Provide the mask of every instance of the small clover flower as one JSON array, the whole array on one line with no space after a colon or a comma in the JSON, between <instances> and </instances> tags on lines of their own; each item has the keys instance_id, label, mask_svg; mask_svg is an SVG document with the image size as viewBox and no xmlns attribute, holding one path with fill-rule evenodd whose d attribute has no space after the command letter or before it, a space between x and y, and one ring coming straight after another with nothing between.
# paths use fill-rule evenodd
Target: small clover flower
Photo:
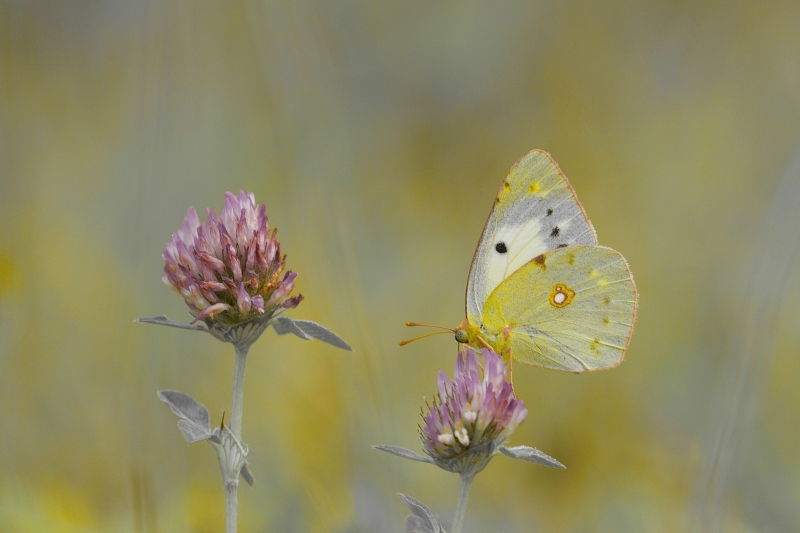
<instances>
[{"instance_id":1,"label":"small clover flower","mask_svg":"<svg viewBox=\"0 0 800 533\"><path fill-rule=\"evenodd\" d=\"M534 448L526 446L507 447L502 443L528 415L523 401L515 396L512 384L505 379L506 369L501 357L495 352L485 348L481 350L484 365L482 379L477 352L468 346L458 356L452 381L442 370L438 376L438 394L426 411L421 412L424 423L418 430L428 458L402 446L376 444L375 449L409 460L434 464L443 469L460 475L461 483L451 533L461 533L464 521L470 488L476 474L483 470L494 455L500 454L554 468L565 468L560 462ZM406 532L444 532L437 516L421 502L405 494L397 494L411 513L406 522Z\"/></svg>"},{"instance_id":2,"label":"small clover flower","mask_svg":"<svg viewBox=\"0 0 800 533\"><path fill-rule=\"evenodd\" d=\"M166 390L158 392L158 397L180 418L178 425L188 443L206 440L215 448L224 480L227 533L236 533L239 475L251 486L254 480L247 466L248 449L242 440L242 415L246 359L251 346L270 325L277 335L292 334L306 341L317 339L338 348L352 351L350 345L330 330L312 321L293 319L282 315L285 310L296 307L303 299L302 295L291 296L297 276L293 271L284 272L286 256L282 256L275 229L270 234L264 204L256 205L254 194L241 191L237 197L228 191L221 215L207 208L207 221L201 224L194 207L190 207L181 229L173 234L162 255L165 262L163 281L182 295L194 318L191 324L174 323L165 316L142 317L137 321L209 333L217 339L234 345L235 351L230 427L210 428L208 409L184 393ZM193 324L202 319L203 324Z\"/></svg>"},{"instance_id":3,"label":"small clover flower","mask_svg":"<svg viewBox=\"0 0 800 533\"><path fill-rule=\"evenodd\" d=\"M438 466L453 472L473 475L484 468L495 451L527 416L523 401L515 396L512 385L505 378L505 366L500 356L485 348L481 350L484 363L483 379L479 375L480 366L475 350L467 346L465 352L460 353L455 366L454 378L450 380L444 372L440 371L438 377L439 392L429 407L428 413L422 413L424 424L420 429L420 435L426 452Z\"/></svg>"},{"instance_id":4,"label":"small clover flower","mask_svg":"<svg viewBox=\"0 0 800 533\"><path fill-rule=\"evenodd\" d=\"M182 295L196 321L203 320L210 326L231 326L259 316L272 316L277 310L295 308L303 298L301 294L290 298L297 274L290 271L284 272L286 256L282 256L275 229L270 234L264 204L256 205L254 193L246 194L240 190L238 197L228 191L221 215L207 208L207 222L201 223L194 207L190 207L181 229L174 233L162 256L165 261L163 281Z\"/></svg>"}]
</instances>

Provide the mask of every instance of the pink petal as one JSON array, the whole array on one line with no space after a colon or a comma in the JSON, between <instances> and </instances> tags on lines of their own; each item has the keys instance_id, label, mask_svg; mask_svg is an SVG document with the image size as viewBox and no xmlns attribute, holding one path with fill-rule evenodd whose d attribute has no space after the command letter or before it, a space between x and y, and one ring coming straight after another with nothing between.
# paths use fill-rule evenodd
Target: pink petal
<instances>
[{"instance_id":1,"label":"pink petal","mask_svg":"<svg viewBox=\"0 0 800 533\"><path fill-rule=\"evenodd\" d=\"M242 313L246 314L250 311L251 305L251 299L249 295L245 289L244 283L240 283L238 292L237 297L237 302L238 306Z\"/></svg>"},{"instance_id":2,"label":"pink petal","mask_svg":"<svg viewBox=\"0 0 800 533\"><path fill-rule=\"evenodd\" d=\"M189 324L193 324L199 320L212 317L220 312L226 311L231 309L230 305L223 303L217 303L206 308Z\"/></svg>"}]
</instances>

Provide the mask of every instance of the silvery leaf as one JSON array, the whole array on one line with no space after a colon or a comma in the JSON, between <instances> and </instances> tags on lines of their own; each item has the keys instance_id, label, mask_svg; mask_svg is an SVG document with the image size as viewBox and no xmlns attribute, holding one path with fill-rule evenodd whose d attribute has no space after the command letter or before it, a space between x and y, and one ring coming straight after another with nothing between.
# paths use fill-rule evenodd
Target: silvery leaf
<instances>
[{"instance_id":1,"label":"silvery leaf","mask_svg":"<svg viewBox=\"0 0 800 533\"><path fill-rule=\"evenodd\" d=\"M437 517L421 502L409 496L399 493L398 496L412 514L406 521L406 533L445 533L439 524Z\"/></svg>"},{"instance_id":2,"label":"silvery leaf","mask_svg":"<svg viewBox=\"0 0 800 533\"><path fill-rule=\"evenodd\" d=\"M293 320L287 317L277 317L273 323L273 327L279 335L291 333L304 340L311 340L312 338L296 325ZM278 331L280 327L282 331Z\"/></svg>"},{"instance_id":3,"label":"silvery leaf","mask_svg":"<svg viewBox=\"0 0 800 533\"><path fill-rule=\"evenodd\" d=\"M182 419L177 423L185 438L189 444L202 440L210 438L213 434L210 429L209 414L206 408L186 394L177 391L165 390L157 393L160 400L169 406L174 413Z\"/></svg>"},{"instance_id":4,"label":"silvery leaf","mask_svg":"<svg viewBox=\"0 0 800 533\"><path fill-rule=\"evenodd\" d=\"M208 429L187 420L179 420L178 426L187 442L189 444L210 438L212 434Z\"/></svg>"},{"instance_id":5,"label":"silvery leaf","mask_svg":"<svg viewBox=\"0 0 800 533\"><path fill-rule=\"evenodd\" d=\"M413 515L407 516L405 527L405 533L434 533L434 530L430 526L425 520Z\"/></svg>"},{"instance_id":6,"label":"silvery leaf","mask_svg":"<svg viewBox=\"0 0 800 533\"><path fill-rule=\"evenodd\" d=\"M554 468L566 468L562 463L538 450L527 446L520 446L509 448L501 445L498 450L505 455L517 459L521 459L542 465Z\"/></svg>"},{"instance_id":7,"label":"silvery leaf","mask_svg":"<svg viewBox=\"0 0 800 533\"><path fill-rule=\"evenodd\" d=\"M240 473L243 479L252 487L254 483L254 479L248 468L246 463L242 467Z\"/></svg>"},{"instance_id":8,"label":"silvery leaf","mask_svg":"<svg viewBox=\"0 0 800 533\"><path fill-rule=\"evenodd\" d=\"M344 350L352 351L352 347L337 335L323 326L308 320L293 320L294 324L300 328L306 335Z\"/></svg>"},{"instance_id":9,"label":"silvery leaf","mask_svg":"<svg viewBox=\"0 0 800 533\"><path fill-rule=\"evenodd\" d=\"M287 317L277 317L272 323L273 328L279 336L287 333L291 333L302 339L307 340L316 339L342 349L352 351L352 347L337 335L323 326L312 321L291 319Z\"/></svg>"},{"instance_id":10,"label":"silvery leaf","mask_svg":"<svg viewBox=\"0 0 800 533\"><path fill-rule=\"evenodd\" d=\"M291 331L282 325L278 319L276 319L271 322L272 326L277 335L284 335L290 333L291 333Z\"/></svg>"},{"instance_id":11,"label":"silvery leaf","mask_svg":"<svg viewBox=\"0 0 800 533\"><path fill-rule=\"evenodd\" d=\"M135 322L149 323L185 329L197 331L208 331L203 325L192 325L170 321L166 316L162 315L161 316L149 317L142 317L135 320Z\"/></svg>"},{"instance_id":12,"label":"silvery leaf","mask_svg":"<svg viewBox=\"0 0 800 533\"><path fill-rule=\"evenodd\" d=\"M427 457L421 455L409 449L400 446L388 445L373 445L373 448L403 458L411 460L434 464L433 460Z\"/></svg>"}]
</instances>

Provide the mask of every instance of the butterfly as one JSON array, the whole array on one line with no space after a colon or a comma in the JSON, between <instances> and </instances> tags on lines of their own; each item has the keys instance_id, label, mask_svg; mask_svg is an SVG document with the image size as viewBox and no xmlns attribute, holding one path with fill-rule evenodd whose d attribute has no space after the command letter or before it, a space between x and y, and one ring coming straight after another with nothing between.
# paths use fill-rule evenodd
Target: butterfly
<instances>
[{"instance_id":1,"label":"butterfly","mask_svg":"<svg viewBox=\"0 0 800 533\"><path fill-rule=\"evenodd\" d=\"M500 188L473 257L466 289L466 319L452 331L459 343L477 348L488 347L517 363L578 373L615 367L623 360L632 336L638 305L638 295L629 266L621 254L610 248L598 245L596 233L568 180L548 153L535 149L521 158L512 168Z\"/></svg>"}]
</instances>

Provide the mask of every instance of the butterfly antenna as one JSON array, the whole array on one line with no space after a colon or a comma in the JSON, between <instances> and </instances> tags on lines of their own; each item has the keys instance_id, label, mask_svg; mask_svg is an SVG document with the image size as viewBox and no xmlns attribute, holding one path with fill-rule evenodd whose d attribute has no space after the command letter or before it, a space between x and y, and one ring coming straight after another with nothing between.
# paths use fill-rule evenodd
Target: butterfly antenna
<instances>
[{"instance_id":1,"label":"butterfly antenna","mask_svg":"<svg viewBox=\"0 0 800 533\"><path fill-rule=\"evenodd\" d=\"M433 332L400 342L400 346L404 346L414 341L437 334L441 334L449 332L455 335L455 330L453 329L438 325L422 323L410 322L406 322L405 325L409 327L430 327L440 329L446 331Z\"/></svg>"},{"instance_id":2,"label":"butterfly antenna","mask_svg":"<svg viewBox=\"0 0 800 533\"><path fill-rule=\"evenodd\" d=\"M429 333L416 337L406 340L400 342L399 344L400 346L404 346L414 341L434 335L439 334L444 334L450 332L448 331L436 331L438 332L433 332Z\"/></svg>"},{"instance_id":3,"label":"butterfly antenna","mask_svg":"<svg viewBox=\"0 0 800 533\"><path fill-rule=\"evenodd\" d=\"M450 332L455 333L455 329L449 328L443 326L423 323L410 322L406 322L405 325L409 327L419 327L417 326L431 327L446 330Z\"/></svg>"}]
</instances>

